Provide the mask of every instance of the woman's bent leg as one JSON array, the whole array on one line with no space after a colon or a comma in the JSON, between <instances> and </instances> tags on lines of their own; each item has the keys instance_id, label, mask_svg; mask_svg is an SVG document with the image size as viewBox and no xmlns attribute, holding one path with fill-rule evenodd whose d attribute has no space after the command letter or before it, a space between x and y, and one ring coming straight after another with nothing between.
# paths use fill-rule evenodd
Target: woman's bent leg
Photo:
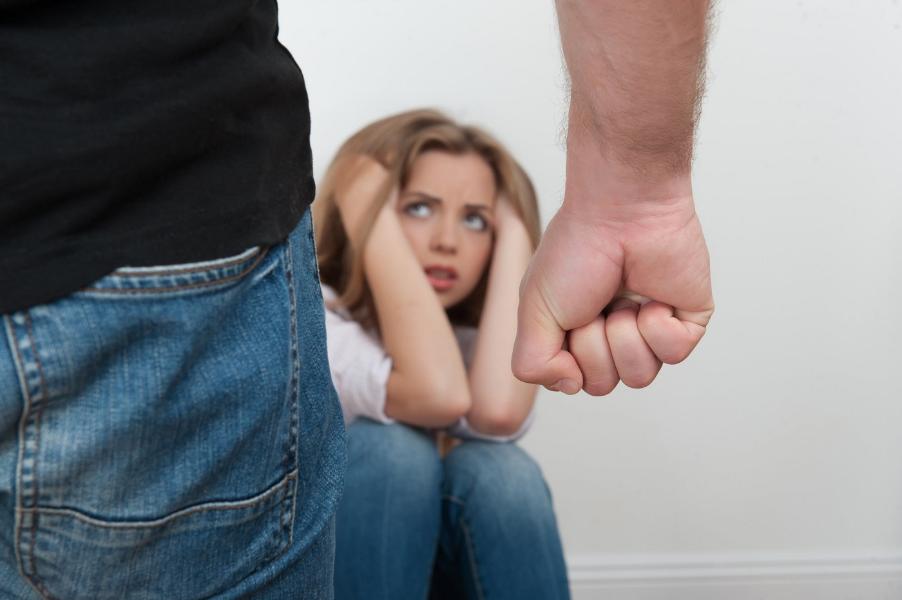
<instances>
[{"instance_id":1,"label":"woman's bent leg","mask_svg":"<svg viewBox=\"0 0 902 600\"><path fill-rule=\"evenodd\" d=\"M529 455L515 444L467 441L451 451L444 461L442 527L433 598L458 597L503 599L541 598L549 600L569 598L566 568L550 492L538 466Z\"/></svg>"},{"instance_id":2,"label":"woman's bent leg","mask_svg":"<svg viewBox=\"0 0 902 600\"><path fill-rule=\"evenodd\" d=\"M433 441L420 430L400 424L383 425L367 419L358 419L348 427L349 461L345 491L337 512L336 531L335 595L337 600L356 599L417 599L426 597L437 545L440 522L440 493L442 465Z\"/></svg>"}]
</instances>

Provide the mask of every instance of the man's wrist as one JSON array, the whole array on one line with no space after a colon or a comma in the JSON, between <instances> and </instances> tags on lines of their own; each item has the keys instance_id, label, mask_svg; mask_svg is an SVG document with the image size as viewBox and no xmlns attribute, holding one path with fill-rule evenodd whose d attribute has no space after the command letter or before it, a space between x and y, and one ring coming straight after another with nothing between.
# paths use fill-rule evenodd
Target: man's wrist
<instances>
[{"instance_id":1,"label":"man's wrist","mask_svg":"<svg viewBox=\"0 0 902 600\"><path fill-rule=\"evenodd\" d=\"M680 203L692 197L691 176L690 167L676 168L665 154L646 154L641 156L622 153L599 141L595 133L582 129L571 129L568 135L567 148L566 186L564 203L581 214L591 215L598 210L621 207L625 209L639 205L652 206Z\"/></svg>"}]
</instances>

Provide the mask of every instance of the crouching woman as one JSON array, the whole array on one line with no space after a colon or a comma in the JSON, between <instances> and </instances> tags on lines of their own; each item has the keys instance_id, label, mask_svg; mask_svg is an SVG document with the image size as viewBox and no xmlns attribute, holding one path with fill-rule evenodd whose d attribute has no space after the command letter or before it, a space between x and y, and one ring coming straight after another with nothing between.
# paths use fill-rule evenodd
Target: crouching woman
<instances>
[{"instance_id":1,"label":"crouching woman","mask_svg":"<svg viewBox=\"0 0 902 600\"><path fill-rule=\"evenodd\" d=\"M327 171L313 206L319 267L327 309L328 352L334 381L348 425L349 463L345 491L336 517L336 599L495 598L569 598L566 571L550 491L536 462L514 443L532 423L536 388L512 377L510 362L515 335L519 283L541 235L535 191L526 174L500 143L478 128L459 125L437 111L421 110L394 115L371 124L346 140Z\"/></svg>"}]
</instances>

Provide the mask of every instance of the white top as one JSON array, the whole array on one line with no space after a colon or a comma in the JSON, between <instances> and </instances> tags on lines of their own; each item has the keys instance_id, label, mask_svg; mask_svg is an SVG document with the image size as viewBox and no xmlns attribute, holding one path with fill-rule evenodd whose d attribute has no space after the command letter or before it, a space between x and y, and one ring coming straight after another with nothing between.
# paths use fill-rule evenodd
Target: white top
<instances>
[{"instance_id":1,"label":"white top","mask_svg":"<svg viewBox=\"0 0 902 600\"><path fill-rule=\"evenodd\" d=\"M337 296L332 287L322 284L322 292L325 303L325 314L328 357L333 381L340 400L346 424L361 416L386 424L396 422L385 414L386 388L393 361L386 352L375 329L366 330L342 308L336 310L330 309L329 305ZM508 436L496 436L483 434L472 429L464 416L445 430L448 434L461 438L504 442L518 440L529 428L534 418L535 407L515 434ZM469 369L478 328L465 326L453 326L465 365Z\"/></svg>"}]
</instances>

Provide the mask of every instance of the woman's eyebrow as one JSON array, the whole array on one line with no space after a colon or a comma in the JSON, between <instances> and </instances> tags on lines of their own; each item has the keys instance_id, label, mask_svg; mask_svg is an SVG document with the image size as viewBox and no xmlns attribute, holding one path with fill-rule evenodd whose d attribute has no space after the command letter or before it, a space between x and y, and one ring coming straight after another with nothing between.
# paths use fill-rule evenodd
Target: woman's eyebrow
<instances>
[{"instance_id":1,"label":"woman's eyebrow","mask_svg":"<svg viewBox=\"0 0 902 600\"><path fill-rule=\"evenodd\" d=\"M420 197L429 202L441 204L442 200L439 198L423 192L413 190L405 194L405 196L415 196ZM469 209L482 210L487 212L491 212L491 208L489 205L481 204L466 204L465 208Z\"/></svg>"},{"instance_id":2,"label":"woman's eyebrow","mask_svg":"<svg viewBox=\"0 0 902 600\"><path fill-rule=\"evenodd\" d=\"M437 203L441 204L442 200L439 198L430 195L423 192L413 190L405 194L405 197L410 196L415 196L420 197L425 200L433 203Z\"/></svg>"}]
</instances>

